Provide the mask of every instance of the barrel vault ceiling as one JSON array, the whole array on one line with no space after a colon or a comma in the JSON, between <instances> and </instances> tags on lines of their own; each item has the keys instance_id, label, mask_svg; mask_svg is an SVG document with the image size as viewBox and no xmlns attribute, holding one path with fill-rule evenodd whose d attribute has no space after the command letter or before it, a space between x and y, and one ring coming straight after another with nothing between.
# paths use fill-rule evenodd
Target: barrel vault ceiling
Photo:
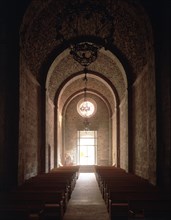
<instances>
[{"instance_id":1,"label":"barrel vault ceiling","mask_svg":"<svg viewBox=\"0 0 171 220\"><path fill-rule=\"evenodd\" d=\"M56 21L57 11L62 12L70 1L52 0L44 1L39 0L35 1L32 1L24 17L20 32L21 40L21 51L26 64L34 76L40 81L43 67L47 63L46 75L47 74L46 88L48 91L49 98L54 102L57 94L60 94L60 101L64 104L71 94L74 94L83 90L83 68L78 62L74 61L67 48L59 53L59 43L56 39ZM118 0L107 0L105 3L107 8L110 8L111 13L115 13L115 33L114 40L115 46L122 54L131 68L131 78L134 79L139 72L143 69L147 61L147 57L143 56L142 51L146 51L145 35L148 39L148 34L142 34L146 32L144 22L148 18L144 17L143 10L139 5L132 1L121 0L123 4L118 4ZM117 57L109 51L101 49L98 56L97 60L88 67L91 77L88 78L88 90L106 98L108 103L115 106L113 96L120 102L124 96L127 89L127 79L125 71L121 63ZM91 25L85 28L85 34L91 34ZM76 3L78 1L74 0L72 4ZM80 77L75 77L80 74ZM70 79L72 81L68 83Z\"/></svg>"}]
</instances>

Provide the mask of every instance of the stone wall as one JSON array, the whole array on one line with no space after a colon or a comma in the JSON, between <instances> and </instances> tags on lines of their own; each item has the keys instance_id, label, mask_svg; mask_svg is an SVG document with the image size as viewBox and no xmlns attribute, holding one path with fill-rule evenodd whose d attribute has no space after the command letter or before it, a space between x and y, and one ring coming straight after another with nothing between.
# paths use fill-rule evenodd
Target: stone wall
<instances>
[{"instance_id":1,"label":"stone wall","mask_svg":"<svg viewBox=\"0 0 171 220\"><path fill-rule=\"evenodd\" d=\"M40 159L41 135L40 137L41 132L40 123L41 117L40 110L41 112L40 99L40 92L41 92L39 83L35 79L24 63L23 61L21 66L20 83L20 110L19 133L19 162L18 167L19 183L22 183L26 179L38 174Z\"/></svg>"},{"instance_id":2,"label":"stone wall","mask_svg":"<svg viewBox=\"0 0 171 220\"><path fill-rule=\"evenodd\" d=\"M133 106L133 113L132 111L133 117L133 149L134 173L144 178L148 179L148 175L149 157L148 147L147 136L147 84L147 76L144 74L134 83L133 88L132 100Z\"/></svg>"},{"instance_id":3,"label":"stone wall","mask_svg":"<svg viewBox=\"0 0 171 220\"><path fill-rule=\"evenodd\" d=\"M171 64L170 66L171 60L171 33L170 29L171 23L171 1L164 1L163 4L158 3L159 5L158 10L156 14L155 22L159 24L155 29L156 36L155 37L156 44L155 50L156 48L156 83L157 105L157 151L158 149L157 158L157 180L159 185L165 188L167 187L169 190L171 187Z\"/></svg>"},{"instance_id":4,"label":"stone wall","mask_svg":"<svg viewBox=\"0 0 171 220\"><path fill-rule=\"evenodd\" d=\"M137 79L132 88L132 101L133 105L132 107L133 113L132 111L133 118L132 116L133 133L132 140L133 145L131 146L133 151L132 152L133 169L134 173L148 180L155 185L156 181L155 175L156 169L156 129L155 125L156 121L155 103L154 102L155 98L155 94L154 90L150 89L150 85L151 87L153 82L149 80L150 77L146 74L142 73L142 75Z\"/></svg>"}]
</instances>

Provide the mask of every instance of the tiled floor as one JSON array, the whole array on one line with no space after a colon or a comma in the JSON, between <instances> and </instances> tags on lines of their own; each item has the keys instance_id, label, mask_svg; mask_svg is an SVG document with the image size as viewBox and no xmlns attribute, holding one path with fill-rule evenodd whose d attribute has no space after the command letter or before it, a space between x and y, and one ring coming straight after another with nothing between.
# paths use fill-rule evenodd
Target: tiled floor
<instances>
[{"instance_id":1,"label":"tiled floor","mask_svg":"<svg viewBox=\"0 0 171 220\"><path fill-rule=\"evenodd\" d=\"M109 220L109 216L107 211L106 206L100 192L94 173L80 173L80 174L70 200L68 204L67 210L64 216L64 220Z\"/></svg>"}]
</instances>

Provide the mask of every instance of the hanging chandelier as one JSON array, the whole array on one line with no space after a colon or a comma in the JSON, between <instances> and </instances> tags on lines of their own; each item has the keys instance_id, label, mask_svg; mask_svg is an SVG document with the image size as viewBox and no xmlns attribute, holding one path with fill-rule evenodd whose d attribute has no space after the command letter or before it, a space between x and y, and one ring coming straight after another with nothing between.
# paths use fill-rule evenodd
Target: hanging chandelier
<instances>
[{"instance_id":1,"label":"hanging chandelier","mask_svg":"<svg viewBox=\"0 0 171 220\"><path fill-rule=\"evenodd\" d=\"M89 119L95 112L95 106L93 102L92 103L92 99L88 98L87 97L87 85L88 81L87 74L88 72L86 68L84 70L85 75L83 79L84 83L84 90L83 88L84 95L83 99L78 103L78 107L79 107L78 111L80 115L84 118L83 121L84 126L84 130L89 130L90 128L90 124Z\"/></svg>"},{"instance_id":2,"label":"hanging chandelier","mask_svg":"<svg viewBox=\"0 0 171 220\"><path fill-rule=\"evenodd\" d=\"M85 120L83 122L84 126L84 130L87 131L91 130L90 129L90 123L86 117Z\"/></svg>"},{"instance_id":3,"label":"hanging chandelier","mask_svg":"<svg viewBox=\"0 0 171 220\"><path fill-rule=\"evenodd\" d=\"M83 113L81 114L85 116L83 117L89 117L89 113L91 109L90 103L87 99L87 80L88 82L87 74L87 70L85 67L84 71L85 75L83 79L85 83L84 92L84 101L80 106L80 111Z\"/></svg>"},{"instance_id":4,"label":"hanging chandelier","mask_svg":"<svg viewBox=\"0 0 171 220\"><path fill-rule=\"evenodd\" d=\"M92 43L88 42L83 42L79 43L76 44L72 45L71 45L70 49L70 53L73 57L74 61L75 60L83 66L86 67L96 60L97 59L98 51L100 48L100 47Z\"/></svg>"},{"instance_id":5,"label":"hanging chandelier","mask_svg":"<svg viewBox=\"0 0 171 220\"><path fill-rule=\"evenodd\" d=\"M85 75L83 79L85 83L84 92L84 102L81 104L80 109L80 110L84 116L84 120L83 122L84 126L84 130L87 131L89 130L90 123L88 119L89 116L91 112L91 101L90 103L87 99L87 80L88 82L87 74L87 70L85 67L84 71Z\"/></svg>"}]
</instances>

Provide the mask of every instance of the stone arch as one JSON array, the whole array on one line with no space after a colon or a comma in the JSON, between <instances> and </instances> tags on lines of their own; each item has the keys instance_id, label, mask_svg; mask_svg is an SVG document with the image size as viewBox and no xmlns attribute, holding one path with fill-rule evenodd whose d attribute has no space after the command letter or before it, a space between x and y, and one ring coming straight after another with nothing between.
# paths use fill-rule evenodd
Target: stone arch
<instances>
[{"instance_id":1,"label":"stone arch","mask_svg":"<svg viewBox=\"0 0 171 220\"><path fill-rule=\"evenodd\" d=\"M153 37L151 25L147 14L138 2L121 0L122 1L113 0L104 2L105 6L110 9L110 13L114 14L115 22L114 42L110 49L114 54L119 52L119 59L127 67L126 72L128 80L128 88L125 90L128 96L128 104L129 134L130 140L128 153L133 162L130 167L130 171L148 179L152 182L155 182L155 164L153 164L152 155L156 156L156 128L155 119L156 115L155 102L155 83L154 60ZM45 113L40 112L40 105L45 112L45 104L43 100L45 93L45 81L41 81L42 77L46 80L46 75L51 64L58 50L58 54L66 48L54 39L56 35L55 29L56 23L56 9L61 11L65 8L68 1L60 1L50 0L45 2L37 1L33 1L27 11L24 17L20 32L21 46L21 57L20 86L21 96L27 96L29 90L33 87L36 95L33 100L37 97L42 96L41 104L35 109L41 116L37 122L37 131L43 139L45 131L41 130L39 126L45 127ZM26 138L22 131L22 126L26 126L24 122L28 119L27 110L25 113L26 104L23 100L20 105L21 111L24 116L20 123L20 148L21 156L20 160L22 160L22 152L24 152L24 148L22 144ZM148 161L144 164L139 161L138 152L140 148L145 149L142 153ZM91 25L88 25L85 31L85 36L92 35ZM93 71L101 72L98 68L98 62L91 65ZM80 67L74 62L74 72L81 71ZM121 155L120 163L121 167L126 167L123 163L124 154ZM109 69L104 66L104 74L108 77ZM142 140L139 141L138 137L141 133L143 134ZM118 94L120 90L120 98L123 94L118 85ZM143 125L141 128L136 125L141 121ZM38 169L33 172L29 172L34 174L41 171ZM102 52L100 58L103 59L104 55ZM68 55L67 62L71 59ZM31 108L31 105L28 101L27 103ZM46 143L39 144L40 147ZM27 169L24 176L27 176ZM41 149L37 150L41 154ZM123 148L120 152L124 152ZM77 1L72 1L73 4ZM81 30L79 35L82 35ZM146 137L144 142L143 137ZM36 138L38 142L38 137L34 137Z\"/></svg>"},{"instance_id":2,"label":"stone arch","mask_svg":"<svg viewBox=\"0 0 171 220\"><path fill-rule=\"evenodd\" d=\"M112 115L114 114L116 103L117 103L115 99L116 99L114 93L110 87L107 89L105 84L104 86L104 80L100 79L100 77L92 74L88 74L88 86L89 86L87 90L87 98L92 98L97 101L97 100L101 101L97 104L97 109L99 109L100 105L99 103L103 102L106 107L108 113L109 123L110 127L112 123L116 123L116 121L113 122L113 118ZM71 85L66 87L63 92L61 92L57 103L59 103L58 106L61 106L58 112L59 115L61 115L63 121L62 136L66 137L65 136L66 130L64 129L72 130L68 127L70 126L65 125L65 117L67 110L68 112L68 107L76 98L77 102L84 97L84 92L82 87L81 90L77 90L74 94L72 91L72 87L76 87L77 83L81 83L83 77L84 77L82 73L81 75L77 76L75 80L70 84ZM113 151L116 155L117 148L116 149L117 141L115 136L115 148L112 144L110 139L110 144L108 147L109 149L110 154L108 157L108 161L107 159L109 166L112 162L112 159ZM61 151L64 151L67 146L67 145L64 140ZM60 104L64 97L68 99L66 101L62 101L63 103L63 108ZM111 98L109 102L109 99L105 97L106 93L107 92L109 96L111 96L112 100ZM97 85L96 86L96 87L92 87L93 83L93 77ZM83 121L82 117L78 116L77 122L78 121ZM79 123L78 127L84 129L83 125ZM92 124L90 129L95 129L96 126ZM67 94L67 90L71 92L70 96L65 95ZM97 87L98 87L101 86L102 90L102 91L97 90ZM112 130L109 130L110 137L112 134ZM99 78L99 80L95 80L95 78ZM106 90L105 94L103 94L105 90ZM91 117L89 120L92 121ZM61 111L63 112L61 114L60 110ZM96 116L95 114L94 119ZM76 110L76 105L75 108ZM100 143L99 146L100 148Z\"/></svg>"},{"instance_id":3,"label":"stone arch","mask_svg":"<svg viewBox=\"0 0 171 220\"><path fill-rule=\"evenodd\" d=\"M61 90L65 90L63 89L70 86L66 85L71 82L72 83L75 77L76 78L83 78L82 66L80 69L80 66L71 59L68 49L62 53L61 54L61 55L56 58L52 64L52 66L50 67L47 79L46 87L48 92L48 95L55 107L55 115L58 110L60 105L54 100L58 99L59 94ZM88 70L89 71L88 75L99 80L103 81L106 85L115 95L113 99L116 99L116 104L111 107L113 112L112 115L116 114L115 110L119 108L119 104L123 98L121 94L124 94L125 91L127 91L127 82L126 75L124 69L122 65L119 61L116 56L115 56L109 52L105 51L101 51L101 59L105 59L104 58L105 55L107 58L108 53L109 53L111 57L107 59L111 62L107 64L111 66L111 74L109 70L108 74L110 79L109 81L108 77L103 73L103 68L99 67L100 70L101 68L101 73L97 72L98 71ZM114 80L117 81L117 80L122 82L120 87L123 91L118 93L118 92L114 85ZM62 66L66 66L66 62L69 62L68 66L72 66L74 62L74 71L70 70L72 72L68 72L68 69L65 70ZM48 90L48 84L49 86L50 82L52 82L55 84L54 88L54 92ZM118 146L119 144L119 139L120 137L118 135L113 137L113 139L117 139L115 145L115 149L117 144ZM113 120L118 123L119 123L119 111L118 111L116 116L112 116L117 118L116 119L116 120L112 119L113 122ZM70 92L71 97L72 95L71 94L77 93L77 92L69 90ZM97 94L99 89L97 87L95 91L93 92ZM115 153L115 157L118 157L119 157L119 153ZM119 129L119 126L115 125L115 129ZM55 140L60 140L60 138L55 138ZM57 73L55 69L59 69ZM71 73L75 71L79 71L75 73ZM110 99L109 103L113 103ZM80 90L79 86L77 90ZM61 146L61 143L57 144ZM118 161L120 160L117 158L117 162ZM116 159L115 158L115 162L116 164ZM119 71L121 73L117 73ZM106 89L102 89L103 91ZM93 70L93 67L89 67L92 68ZM49 87L51 90L52 88ZM105 68L104 71L106 71ZM56 130L55 133L57 133ZM115 133L117 133L116 130ZM101 87L100 85L99 88ZM118 148L119 150L119 145ZM62 148L61 151L62 153Z\"/></svg>"}]
</instances>

